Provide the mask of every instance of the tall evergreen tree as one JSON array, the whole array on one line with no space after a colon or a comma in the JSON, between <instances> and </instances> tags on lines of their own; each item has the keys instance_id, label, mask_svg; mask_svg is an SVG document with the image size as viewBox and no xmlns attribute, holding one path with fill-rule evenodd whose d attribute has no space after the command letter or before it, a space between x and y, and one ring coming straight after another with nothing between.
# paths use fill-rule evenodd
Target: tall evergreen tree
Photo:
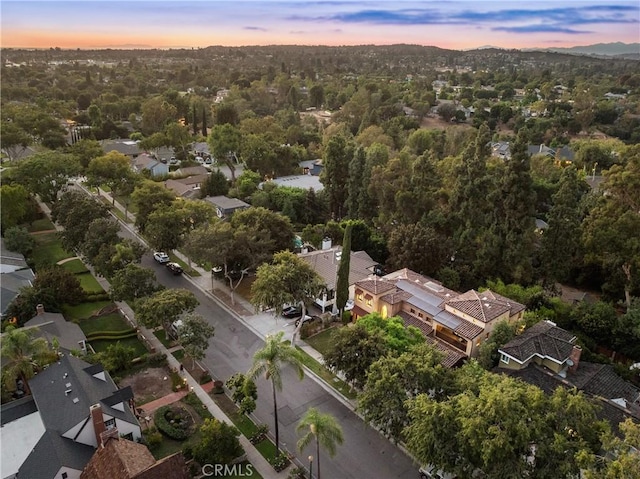
<instances>
[{"instance_id":1,"label":"tall evergreen tree","mask_svg":"<svg viewBox=\"0 0 640 479\"><path fill-rule=\"evenodd\" d=\"M349 164L353 156L353 145L349 143L343 136L339 135L330 138L325 148L323 168L320 178L328 195L330 212L334 219L338 220L346 214L346 207L349 194L348 190Z\"/></svg>"},{"instance_id":2,"label":"tall evergreen tree","mask_svg":"<svg viewBox=\"0 0 640 479\"><path fill-rule=\"evenodd\" d=\"M359 218L358 214L359 210L359 205L363 198L367 193L367 184L364 184L362 180L362 175L366 166L366 155L365 150L360 146L356 151L354 156L349 165L349 178L348 185L349 195L347 204L348 216L351 218Z\"/></svg>"},{"instance_id":3,"label":"tall evergreen tree","mask_svg":"<svg viewBox=\"0 0 640 479\"><path fill-rule=\"evenodd\" d=\"M207 137L207 120L206 109L203 105L202 112L202 135L205 137Z\"/></svg>"},{"instance_id":4,"label":"tall evergreen tree","mask_svg":"<svg viewBox=\"0 0 640 479\"><path fill-rule=\"evenodd\" d=\"M350 261L351 245L352 223L348 222L345 229L342 247L340 262L337 274L336 295L336 304L341 317L348 299L349 291L349 283Z\"/></svg>"},{"instance_id":5,"label":"tall evergreen tree","mask_svg":"<svg viewBox=\"0 0 640 479\"><path fill-rule=\"evenodd\" d=\"M533 252L535 223L535 194L530 173L530 159L526 149L526 144L520 135L511 148L511 158L507 161L506 168L499 190L500 198L496 218L501 244L501 263L497 264L496 274L500 276L507 282L528 283L532 278L532 267L530 259Z\"/></svg>"},{"instance_id":6,"label":"tall evergreen tree","mask_svg":"<svg viewBox=\"0 0 640 479\"><path fill-rule=\"evenodd\" d=\"M196 135L197 135L198 129L198 122L196 110L196 106L194 103L192 110L192 117L193 121L192 122L193 130L193 134Z\"/></svg>"},{"instance_id":7,"label":"tall evergreen tree","mask_svg":"<svg viewBox=\"0 0 640 479\"><path fill-rule=\"evenodd\" d=\"M461 276L462 283L466 286L474 286L485 279L477 268L486 261L487 246L485 239L490 221L491 206L487 193L490 189L490 178L487 171L486 162L489 155L487 145L490 139L489 131L485 124L478 130L475 140L469 143L462 154L462 161L456 172L457 180L451 196L450 208L453 221L452 227L454 240L454 268Z\"/></svg>"},{"instance_id":8,"label":"tall evergreen tree","mask_svg":"<svg viewBox=\"0 0 640 479\"><path fill-rule=\"evenodd\" d=\"M572 269L576 264L581 243L581 226L584 214L581 205L583 196L587 192L588 186L580 177L575 168L571 167L563 170L559 183L558 191L552 197L553 205L549 213L548 221L549 227L543 232L542 241L542 257L547 270L548 279L563 281L567 280Z\"/></svg>"}]
</instances>

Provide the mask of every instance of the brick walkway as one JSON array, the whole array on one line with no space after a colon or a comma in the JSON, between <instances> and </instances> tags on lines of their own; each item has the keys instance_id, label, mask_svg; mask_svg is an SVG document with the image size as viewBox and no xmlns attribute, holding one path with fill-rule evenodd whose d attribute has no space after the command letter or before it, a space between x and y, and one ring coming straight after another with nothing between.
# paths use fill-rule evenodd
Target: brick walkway
<instances>
[{"instance_id":1,"label":"brick walkway","mask_svg":"<svg viewBox=\"0 0 640 479\"><path fill-rule=\"evenodd\" d=\"M154 411L163 406L171 404L180 400L186 396L189 391L185 390L168 394L158 399L145 404L139 407L146 416L150 414ZM213 380L211 382L201 385L202 389L208 394L213 390Z\"/></svg>"},{"instance_id":2,"label":"brick walkway","mask_svg":"<svg viewBox=\"0 0 640 479\"><path fill-rule=\"evenodd\" d=\"M156 400L150 402L139 407L145 415L150 415L154 411L163 406L171 404L180 400L187 395L188 391L184 390L168 394Z\"/></svg>"}]
</instances>

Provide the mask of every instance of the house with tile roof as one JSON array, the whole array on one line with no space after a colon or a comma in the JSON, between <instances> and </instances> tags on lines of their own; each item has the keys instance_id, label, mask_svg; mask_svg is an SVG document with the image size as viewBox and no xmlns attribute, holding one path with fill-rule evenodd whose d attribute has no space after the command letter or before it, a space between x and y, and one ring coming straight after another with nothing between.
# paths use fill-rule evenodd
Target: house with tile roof
<instances>
[{"instance_id":1,"label":"house with tile roof","mask_svg":"<svg viewBox=\"0 0 640 479\"><path fill-rule=\"evenodd\" d=\"M304 260L321 276L325 283L325 287L321 295L315 299L315 303L322 309L322 312L328 311L337 312L335 305L336 297L337 275L342 254L342 246L328 246L327 248L320 250L299 254L299 257ZM352 251L350 257L349 281L350 291L349 297L353 299L354 286L356 283L371 275L378 263L371 258L365 251Z\"/></svg>"},{"instance_id":2,"label":"house with tile roof","mask_svg":"<svg viewBox=\"0 0 640 479\"><path fill-rule=\"evenodd\" d=\"M80 475L80 479L163 479L167 478L176 479L188 479L190 476L182 453L178 452L157 461L145 445L122 438L117 434L117 428L102 434L102 441L95 453Z\"/></svg>"},{"instance_id":3,"label":"house with tile roof","mask_svg":"<svg viewBox=\"0 0 640 479\"><path fill-rule=\"evenodd\" d=\"M356 319L372 312L378 312L384 317L400 316L406 325L417 327L434 346L445 354L444 364L451 366L459 364L467 358L476 356L480 344L489 337L496 324L501 321L513 322L522 318L525 309L524 305L490 291L479 292L472 290L462 294L444 287L437 281L407 269L403 269L381 277L371 276L356 283L354 288L355 304L352 313Z\"/></svg>"},{"instance_id":4,"label":"house with tile roof","mask_svg":"<svg viewBox=\"0 0 640 479\"><path fill-rule=\"evenodd\" d=\"M108 373L100 364L90 364L76 357L62 354L58 361L50 365L28 382L33 396L2 405L1 454L2 477L36 478L40 479L57 478L78 478L100 443L100 434L115 427L126 439L139 440L141 436L141 428L133 412L133 393L130 386L119 390Z\"/></svg>"}]
</instances>

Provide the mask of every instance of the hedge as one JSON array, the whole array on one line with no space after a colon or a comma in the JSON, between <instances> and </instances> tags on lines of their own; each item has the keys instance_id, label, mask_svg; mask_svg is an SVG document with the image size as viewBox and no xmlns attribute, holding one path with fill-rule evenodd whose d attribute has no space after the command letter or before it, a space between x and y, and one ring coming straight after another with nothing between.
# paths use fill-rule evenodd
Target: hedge
<instances>
[{"instance_id":1,"label":"hedge","mask_svg":"<svg viewBox=\"0 0 640 479\"><path fill-rule=\"evenodd\" d=\"M187 415L189 413L183 408L177 408L173 406L163 406L156 411L154 415L154 424L161 432L170 438L180 441L187 439L189 436L191 427L185 428L178 428L171 424L165 417L166 413L171 410L176 409L184 411Z\"/></svg>"}]
</instances>

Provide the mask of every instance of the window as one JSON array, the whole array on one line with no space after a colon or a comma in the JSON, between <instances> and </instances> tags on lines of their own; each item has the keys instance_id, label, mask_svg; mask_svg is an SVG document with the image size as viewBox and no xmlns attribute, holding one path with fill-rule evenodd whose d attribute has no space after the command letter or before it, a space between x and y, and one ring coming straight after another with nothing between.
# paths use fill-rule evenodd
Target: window
<instances>
[{"instance_id":1,"label":"window","mask_svg":"<svg viewBox=\"0 0 640 479\"><path fill-rule=\"evenodd\" d=\"M364 298L363 293L362 291L358 291L356 295L356 299L361 302L362 302Z\"/></svg>"},{"instance_id":2,"label":"window","mask_svg":"<svg viewBox=\"0 0 640 479\"><path fill-rule=\"evenodd\" d=\"M415 312L417 311L413 308L410 308L410 312L413 314L417 313Z\"/></svg>"},{"instance_id":3,"label":"window","mask_svg":"<svg viewBox=\"0 0 640 479\"><path fill-rule=\"evenodd\" d=\"M423 313L419 312L418 315L419 318L423 318L424 317Z\"/></svg>"},{"instance_id":4,"label":"window","mask_svg":"<svg viewBox=\"0 0 640 479\"><path fill-rule=\"evenodd\" d=\"M123 438L128 440L133 441L133 433L131 432L122 436Z\"/></svg>"},{"instance_id":5,"label":"window","mask_svg":"<svg viewBox=\"0 0 640 479\"><path fill-rule=\"evenodd\" d=\"M510 360L509 357L504 354L502 354L500 360L502 362L508 365Z\"/></svg>"},{"instance_id":6,"label":"window","mask_svg":"<svg viewBox=\"0 0 640 479\"><path fill-rule=\"evenodd\" d=\"M366 305L371 307L372 305L373 307L373 303L372 298L371 299L367 299L366 301Z\"/></svg>"},{"instance_id":7,"label":"window","mask_svg":"<svg viewBox=\"0 0 640 479\"><path fill-rule=\"evenodd\" d=\"M116 426L116 422L115 418L113 418L105 421L105 427L108 429L110 429Z\"/></svg>"}]
</instances>

